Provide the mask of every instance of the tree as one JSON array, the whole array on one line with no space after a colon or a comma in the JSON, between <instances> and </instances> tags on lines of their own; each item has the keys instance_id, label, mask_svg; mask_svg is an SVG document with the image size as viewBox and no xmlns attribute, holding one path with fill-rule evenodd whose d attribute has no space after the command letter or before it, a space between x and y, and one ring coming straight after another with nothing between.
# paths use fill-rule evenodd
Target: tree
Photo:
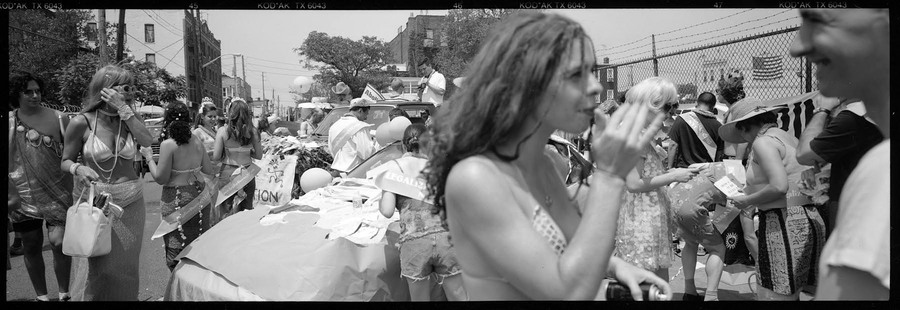
<instances>
[{"instance_id":1,"label":"tree","mask_svg":"<svg viewBox=\"0 0 900 310\"><path fill-rule=\"evenodd\" d=\"M445 29L447 42L446 46L441 46L434 57L435 61L440 72L445 75L448 82L445 98L449 97L455 88L449 81L457 77L464 76L468 63L472 61L479 50L483 41L494 26L504 18L518 12L514 9L452 9L446 17ZM411 42L411 50L413 46Z\"/></svg>"},{"instance_id":2,"label":"tree","mask_svg":"<svg viewBox=\"0 0 900 310\"><path fill-rule=\"evenodd\" d=\"M10 73L17 71L31 72L45 80L44 102L52 105L65 104L79 105L83 95L81 91L86 85L73 85L74 81L84 82L83 71L94 74L100 62L93 62L93 70L88 70L82 66L91 63L89 54L96 56L99 51L99 46L89 46L87 38L94 37L96 30L88 26L88 22L93 20L92 10L10 10L9 15L9 47ZM115 59L116 42L114 36L117 24L111 23L106 26L106 33L108 45L109 59ZM62 75L76 80L66 80L67 85L63 85L58 77ZM85 80L91 79L89 74ZM56 93L59 97L51 95Z\"/></svg>"},{"instance_id":3,"label":"tree","mask_svg":"<svg viewBox=\"0 0 900 310\"><path fill-rule=\"evenodd\" d=\"M387 45L375 37L365 36L360 40L354 41L350 39L338 36L329 36L327 33L312 31L299 48L293 50L307 59L306 64L308 68L318 69L320 73L313 78L325 85L334 85L339 82L343 82L350 86L352 97L359 97L367 83L377 87L382 84L386 84L385 77L386 71L381 69L391 59L392 53Z\"/></svg>"},{"instance_id":4,"label":"tree","mask_svg":"<svg viewBox=\"0 0 900 310\"><path fill-rule=\"evenodd\" d=\"M137 90L135 100L146 105L162 106L168 102L172 102L185 95L186 85L184 76L173 77L170 73L152 63L140 61L133 61L120 64L123 68L130 71L135 77L135 86ZM81 105L87 93L88 84L100 65L98 54L81 53L55 74L54 79L60 88L57 94L62 103L68 105Z\"/></svg>"},{"instance_id":5,"label":"tree","mask_svg":"<svg viewBox=\"0 0 900 310\"><path fill-rule=\"evenodd\" d=\"M8 51L10 73L17 71L27 71L44 79L46 83L44 94L56 93L60 87L54 81L55 72L64 66L80 52L90 51L85 41L80 39L86 37L87 22L92 18L89 10L60 10L56 11L42 10L10 10L9 14ZM46 96L45 101L59 103L53 96Z\"/></svg>"}]
</instances>

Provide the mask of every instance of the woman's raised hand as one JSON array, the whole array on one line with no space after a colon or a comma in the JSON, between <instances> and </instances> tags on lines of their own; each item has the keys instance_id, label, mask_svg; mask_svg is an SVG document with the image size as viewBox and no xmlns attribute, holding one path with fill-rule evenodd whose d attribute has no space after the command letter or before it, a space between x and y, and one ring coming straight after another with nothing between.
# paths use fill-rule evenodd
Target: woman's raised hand
<instances>
[{"instance_id":1,"label":"woman's raised hand","mask_svg":"<svg viewBox=\"0 0 900 310\"><path fill-rule=\"evenodd\" d=\"M595 164L598 169L618 176L624 179L636 163L646 146L660 128L666 114L658 113L650 124L645 128L646 120L650 113L648 107L643 104L626 103L619 108L608 120L598 108L594 110L596 126L594 128L591 153Z\"/></svg>"},{"instance_id":2,"label":"woman's raised hand","mask_svg":"<svg viewBox=\"0 0 900 310\"><path fill-rule=\"evenodd\" d=\"M124 95L112 88L103 88L100 93L101 99L109 104L113 107L117 109L126 104Z\"/></svg>"}]
</instances>

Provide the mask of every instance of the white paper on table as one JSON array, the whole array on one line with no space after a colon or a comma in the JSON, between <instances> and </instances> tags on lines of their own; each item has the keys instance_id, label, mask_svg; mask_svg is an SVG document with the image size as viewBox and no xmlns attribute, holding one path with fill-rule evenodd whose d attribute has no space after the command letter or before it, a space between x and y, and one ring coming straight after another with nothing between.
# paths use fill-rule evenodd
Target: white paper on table
<instances>
[{"instance_id":1,"label":"white paper on table","mask_svg":"<svg viewBox=\"0 0 900 310\"><path fill-rule=\"evenodd\" d=\"M726 168L726 172L732 175L739 186L742 186L746 184L746 172L744 167L742 164L741 160L733 160L727 159L722 161L724 162Z\"/></svg>"},{"instance_id":2,"label":"white paper on table","mask_svg":"<svg viewBox=\"0 0 900 310\"><path fill-rule=\"evenodd\" d=\"M742 194L739 186L733 179L734 177L729 174L716 181L714 185L720 190L728 197L733 197Z\"/></svg>"}]
</instances>

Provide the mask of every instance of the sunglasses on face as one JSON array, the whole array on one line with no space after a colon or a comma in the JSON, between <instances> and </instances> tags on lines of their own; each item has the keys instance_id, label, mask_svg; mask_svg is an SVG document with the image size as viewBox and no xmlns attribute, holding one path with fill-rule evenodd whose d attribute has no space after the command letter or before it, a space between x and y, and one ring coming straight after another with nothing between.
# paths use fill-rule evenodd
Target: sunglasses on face
<instances>
[{"instance_id":1,"label":"sunglasses on face","mask_svg":"<svg viewBox=\"0 0 900 310\"><path fill-rule=\"evenodd\" d=\"M661 111L665 113L672 113L676 110L679 105L677 102L672 102L666 104L661 107Z\"/></svg>"},{"instance_id":2,"label":"sunglasses on face","mask_svg":"<svg viewBox=\"0 0 900 310\"><path fill-rule=\"evenodd\" d=\"M22 94L29 96L40 95L42 94L42 91L40 90L29 90L31 89L23 91L22 90Z\"/></svg>"},{"instance_id":3,"label":"sunglasses on face","mask_svg":"<svg viewBox=\"0 0 900 310\"><path fill-rule=\"evenodd\" d=\"M122 91L127 92L131 92L136 89L134 88L136 87L129 85L113 85L112 88L121 88Z\"/></svg>"}]
</instances>

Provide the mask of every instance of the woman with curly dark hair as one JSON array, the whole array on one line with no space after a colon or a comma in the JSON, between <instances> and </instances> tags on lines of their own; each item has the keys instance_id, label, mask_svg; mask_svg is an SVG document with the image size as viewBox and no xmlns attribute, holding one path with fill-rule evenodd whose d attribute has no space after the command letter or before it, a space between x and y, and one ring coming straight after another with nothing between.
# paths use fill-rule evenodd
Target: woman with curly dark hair
<instances>
[{"instance_id":1,"label":"woman with curly dark hair","mask_svg":"<svg viewBox=\"0 0 900 310\"><path fill-rule=\"evenodd\" d=\"M528 12L507 18L493 29L468 68L465 85L451 100L455 103L439 110L429 148L430 159L426 169L427 186L438 212L444 212L462 273L464 287L471 300L540 299L592 299L597 297L602 280L609 274L627 285L635 299L642 300L639 284L643 282L655 284L670 298L671 294L667 281L612 256L616 227L625 178L654 134L659 130L664 114L655 115L643 104L625 104L608 120L597 108L594 97L603 90L592 72L596 61L592 42L580 25L568 18L553 14ZM586 189L588 198L581 207L568 193L551 160L543 151L553 131L581 132L587 129L592 118L596 119L592 155L596 169Z\"/></svg>"},{"instance_id":2,"label":"woman with curly dark hair","mask_svg":"<svg viewBox=\"0 0 900 310\"><path fill-rule=\"evenodd\" d=\"M261 159L263 152L258 131L252 124L252 112L248 103L241 98L233 98L228 113L228 123L218 129L213 154L212 160L222 162L219 174L218 185L219 191L216 203L211 211L210 226L214 225L226 217L243 210L249 210L253 208L253 197L255 193L255 177L260 168L252 163L252 159Z\"/></svg>"},{"instance_id":3,"label":"woman with curly dark hair","mask_svg":"<svg viewBox=\"0 0 900 310\"><path fill-rule=\"evenodd\" d=\"M160 145L159 164L152 161L152 148L142 147L141 152L147 160L150 173L158 184L163 185L160 203L160 209L163 220L153 238L163 235L166 252L166 263L171 272L178 263L175 259L184 248L209 228L209 211L206 207L213 203L214 194L217 190L210 175L216 172L208 156L201 140L191 132L190 111L184 103L176 102L167 107L164 120L167 137Z\"/></svg>"},{"instance_id":4,"label":"woman with curly dark hair","mask_svg":"<svg viewBox=\"0 0 900 310\"><path fill-rule=\"evenodd\" d=\"M62 253L62 241L65 229L66 211L72 204L72 177L62 171L59 164L63 150L63 136L69 120L64 114L41 105L42 93L45 89L43 81L37 76L24 72L12 74L9 81L9 103L12 110L9 114L9 147L8 178L19 198L19 206L8 211L8 217L17 236L17 242L20 236L26 268L37 296L37 300L48 301L44 259L42 253L44 235L42 226L46 226L52 252L60 300L68 300L71 257Z\"/></svg>"}]
</instances>

